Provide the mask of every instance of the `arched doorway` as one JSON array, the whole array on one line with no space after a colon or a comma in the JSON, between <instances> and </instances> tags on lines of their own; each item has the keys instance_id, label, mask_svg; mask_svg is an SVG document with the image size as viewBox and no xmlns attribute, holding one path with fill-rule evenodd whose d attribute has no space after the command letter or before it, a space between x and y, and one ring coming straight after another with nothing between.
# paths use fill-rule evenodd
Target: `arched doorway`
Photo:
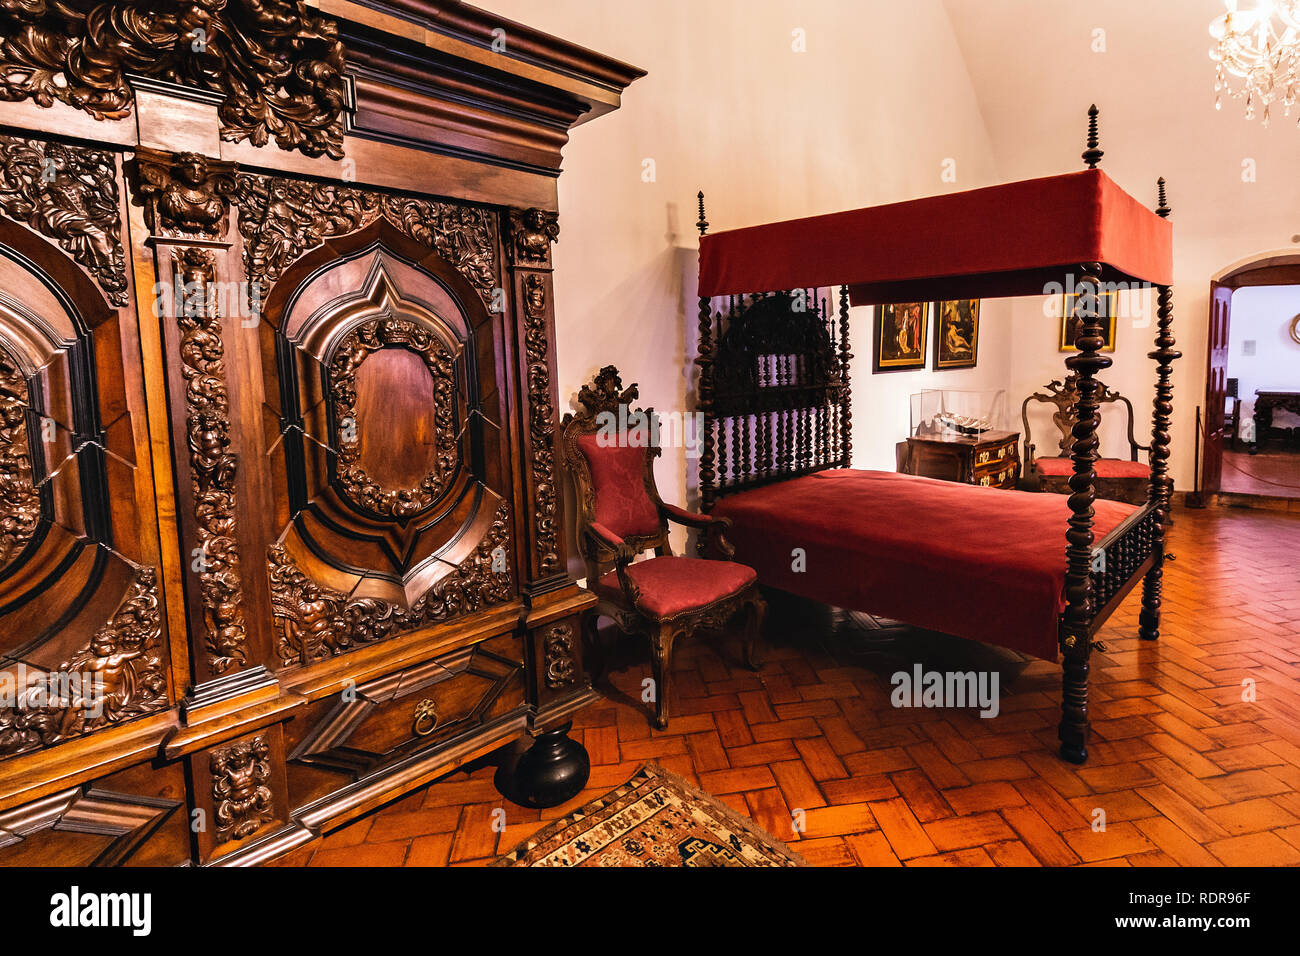
<instances>
[{"instance_id":1,"label":"arched doorway","mask_svg":"<svg viewBox=\"0 0 1300 956\"><path fill-rule=\"evenodd\" d=\"M1300 285L1300 252L1290 249L1262 253L1234 263L1212 277L1208 325L1205 417L1202 443L1201 502L1223 490L1224 447L1229 444L1239 423L1231 422L1227 412L1229 393L1228 366L1233 293L1247 287Z\"/></svg>"}]
</instances>

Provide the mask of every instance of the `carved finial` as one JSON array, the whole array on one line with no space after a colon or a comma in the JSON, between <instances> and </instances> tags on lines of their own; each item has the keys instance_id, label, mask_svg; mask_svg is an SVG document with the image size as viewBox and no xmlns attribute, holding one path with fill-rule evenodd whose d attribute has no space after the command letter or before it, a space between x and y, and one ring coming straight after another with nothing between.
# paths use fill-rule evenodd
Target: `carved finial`
<instances>
[{"instance_id":1,"label":"carved finial","mask_svg":"<svg viewBox=\"0 0 1300 956\"><path fill-rule=\"evenodd\" d=\"M1156 210L1156 214L1163 218L1169 218L1172 211L1168 205L1166 193L1166 180L1161 176L1158 180L1158 206Z\"/></svg>"},{"instance_id":2,"label":"carved finial","mask_svg":"<svg viewBox=\"0 0 1300 956\"><path fill-rule=\"evenodd\" d=\"M701 191L698 192L699 216L697 223L697 228L702 236L706 234L709 226L707 219L705 218L704 193Z\"/></svg>"},{"instance_id":3,"label":"carved finial","mask_svg":"<svg viewBox=\"0 0 1300 956\"><path fill-rule=\"evenodd\" d=\"M579 389L578 402L586 408L586 417L593 417L601 413L616 413L619 405L628 405L639 396L636 382L623 389L619 371L614 365L602 367L590 382Z\"/></svg>"},{"instance_id":4,"label":"carved finial","mask_svg":"<svg viewBox=\"0 0 1300 956\"><path fill-rule=\"evenodd\" d=\"M1094 103L1088 110L1089 120L1089 127L1087 143L1087 149L1083 152L1082 157L1089 169L1096 169L1104 155L1104 151L1099 148L1098 121L1099 110Z\"/></svg>"}]
</instances>

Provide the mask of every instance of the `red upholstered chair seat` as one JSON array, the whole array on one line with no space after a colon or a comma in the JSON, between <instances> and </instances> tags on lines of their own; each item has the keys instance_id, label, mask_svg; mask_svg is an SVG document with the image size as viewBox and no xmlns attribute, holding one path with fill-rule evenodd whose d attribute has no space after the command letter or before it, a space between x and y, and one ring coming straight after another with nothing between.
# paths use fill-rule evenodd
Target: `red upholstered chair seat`
<instances>
[{"instance_id":1,"label":"red upholstered chair seat","mask_svg":"<svg viewBox=\"0 0 1300 956\"><path fill-rule=\"evenodd\" d=\"M672 556L661 556L630 564L626 570L627 575L640 591L637 610L653 619L662 620L686 612L699 610L705 606L736 595L756 582L756 572L751 568L734 562ZM600 577L593 588L600 596L621 603L624 596L615 570Z\"/></svg>"},{"instance_id":2,"label":"red upholstered chair seat","mask_svg":"<svg viewBox=\"0 0 1300 956\"><path fill-rule=\"evenodd\" d=\"M1094 469L1098 478L1148 478L1150 474L1149 464L1119 459L1107 459L1103 458L1096 461ZM1052 477L1073 475L1073 462L1071 458L1052 457L1034 459L1034 466L1040 474Z\"/></svg>"}]
</instances>

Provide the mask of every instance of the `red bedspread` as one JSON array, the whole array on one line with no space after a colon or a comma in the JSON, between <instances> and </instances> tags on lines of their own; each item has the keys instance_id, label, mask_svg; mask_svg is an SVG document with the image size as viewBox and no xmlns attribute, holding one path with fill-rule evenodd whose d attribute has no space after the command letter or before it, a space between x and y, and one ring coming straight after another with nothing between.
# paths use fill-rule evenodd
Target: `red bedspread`
<instances>
[{"instance_id":1,"label":"red bedspread","mask_svg":"<svg viewBox=\"0 0 1300 956\"><path fill-rule=\"evenodd\" d=\"M873 613L953 635L999 645L1048 660L1057 660L1058 618L1064 609L1065 535L1069 513L1066 496L991 489L891 473L845 469L816 474L721 498L711 513L734 520L728 538L736 547L736 560L754 567L760 582L825 603ZM1099 540L1137 509L1125 503L1097 500L1094 532ZM793 571L792 549L804 548L807 564L803 573Z\"/></svg>"}]
</instances>

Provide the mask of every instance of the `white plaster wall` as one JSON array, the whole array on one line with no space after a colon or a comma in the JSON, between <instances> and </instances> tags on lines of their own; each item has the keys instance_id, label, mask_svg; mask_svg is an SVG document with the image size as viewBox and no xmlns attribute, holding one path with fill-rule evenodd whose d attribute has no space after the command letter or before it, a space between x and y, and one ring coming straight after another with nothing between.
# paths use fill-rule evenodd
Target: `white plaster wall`
<instances>
[{"instance_id":1,"label":"white plaster wall","mask_svg":"<svg viewBox=\"0 0 1300 956\"><path fill-rule=\"evenodd\" d=\"M1227 376L1238 378L1243 420L1253 416L1255 390L1300 390L1300 345L1289 334L1290 325L1300 312L1300 286L1263 286L1243 288L1233 292ZM1279 408L1274 413L1275 424L1292 427L1300 423L1296 416ZM1247 341L1253 342L1255 355L1246 355L1244 346Z\"/></svg>"},{"instance_id":2,"label":"white plaster wall","mask_svg":"<svg viewBox=\"0 0 1300 956\"><path fill-rule=\"evenodd\" d=\"M663 412L689 408L696 309L696 191L705 190L709 221L716 230L987 185L999 179L979 108L946 13L939 0L909 0L907 4L826 0L659 0L649 3L609 3L587 0L484 0L484 7L624 60L649 71L626 91L620 111L573 130L560 180L561 236L554 252L560 404L565 410L592 371L610 362L639 384L643 401ZM893 470L893 446L908 430L907 395L924 384L1005 382L1011 342L1006 303L988 303L983 317L978 370L870 375L869 310L855 310L851 325L854 342L854 463ZM686 504L695 469L680 449L666 449L656 474L665 500ZM956 183L941 180L942 162L956 159ZM655 161L655 181L642 181L645 159ZM794 52L795 30L803 30L807 52Z\"/></svg>"}]
</instances>

